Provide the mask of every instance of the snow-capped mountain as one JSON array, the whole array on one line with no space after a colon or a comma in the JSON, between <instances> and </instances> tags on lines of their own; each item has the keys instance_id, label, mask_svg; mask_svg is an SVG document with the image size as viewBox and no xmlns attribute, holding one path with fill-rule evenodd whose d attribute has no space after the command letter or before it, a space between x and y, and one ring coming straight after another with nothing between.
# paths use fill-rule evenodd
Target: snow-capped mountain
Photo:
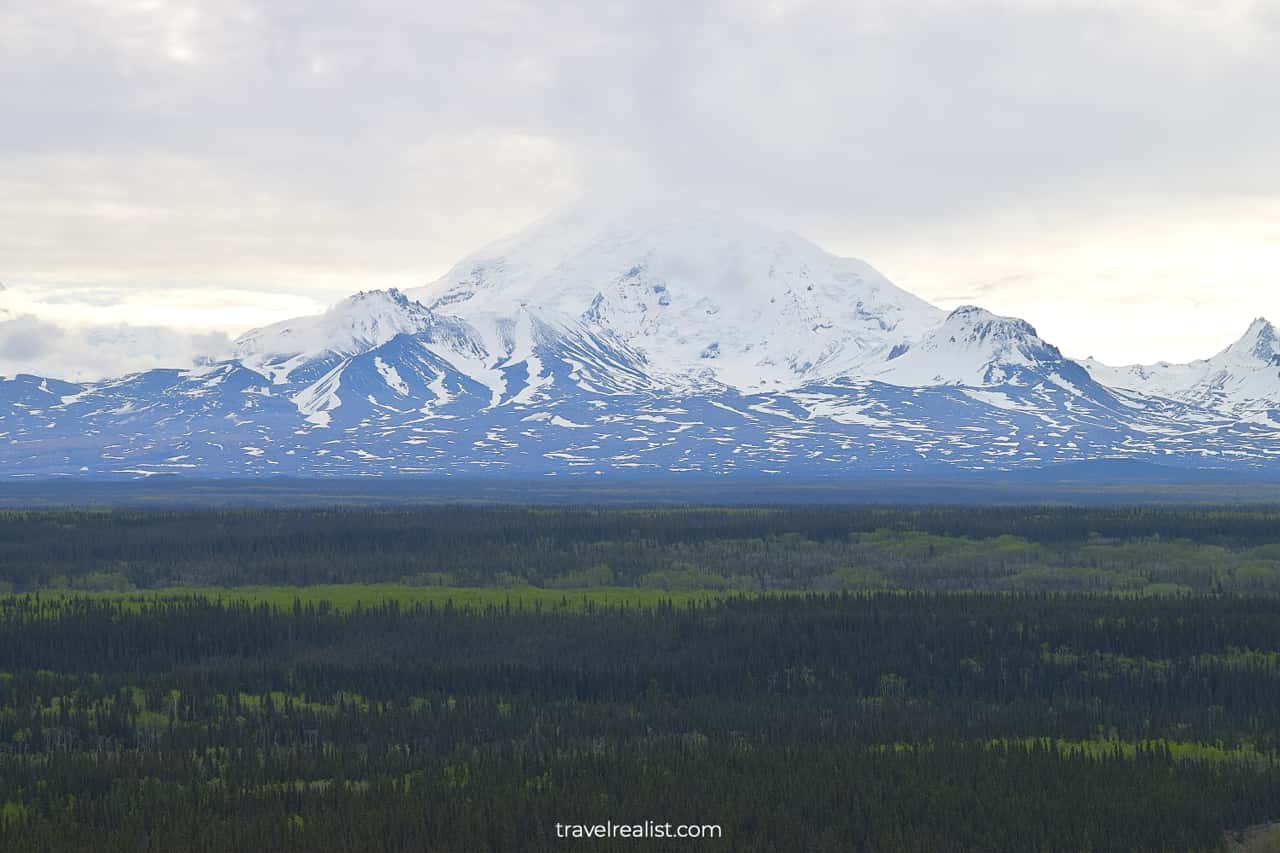
<instances>
[{"instance_id":1,"label":"snow-capped mountain","mask_svg":"<svg viewBox=\"0 0 1280 853\"><path fill-rule=\"evenodd\" d=\"M672 382L679 376L694 387L708 381L744 391L783 390L847 373L878 353L919 335L942 319L944 312L900 289L863 261L834 257L803 238L771 231L728 215L697 209L658 212L643 208L618 211L581 207L548 219L461 262L438 281L408 293L435 312L457 314L482 329L511 319L516 311L528 310L549 324L611 335L637 352Z\"/></svg>"},{"instance_id":2,"label":"snow-capped mountain","mask_svg":"<svg viewBox=\"0 0 1280 853\"><path fill-rule=\"evenodd\" d=\"M1280 332L1264 318L1257 318L1240 339L1213 357L1184 364L1161 363L1114 368L1091 359L1082 363L1093 377L1102 383L1144 395L1172 400L1242 421L1249 421L1280 428Z\"/></svg>"},{"instance_id":3,"label":"snow-capped mountain","mask_svg":"<svg viewBox=\"0 0 1280 853\"><path fill-rule=\"evenodd\" d=\"M901 344L890 352L882 363L867 365L867 376L896 385L909 386L957 385L977 387L996 385L1031 385L1045 381L1073 387L1089 382L1078 365L1064 358L1057 348L1043 341L1032 325L1020 319L999 316L977 306L964 306L954 310L940 324L924 333L918 340Z\"/></svg>"},{"instance_id":4,"label":"snow-capped mountain","mask_svg":"<svg viewBox=\"0 0 1280 853\"><path fill-rule=\"evenodd\" d=\"M415 334L429 329L434 318L426 308L395 289L385 291L360 292L335 305L321 315L292 319L247 332L235 341L235 355L245 366L262 374L277 384L287 382L299 368L321 364L332 364L382 345L400 334Z\"/></svg>"},{"instance_id":5,"label":"snow-capped mountain","mask_svg":"<svg viewBox=\"0 0 1280 853\"><path fill-rule=\"evenodd\" d=\"M1069 461L1136 459L1183 467L1270 468L1280 462L1280 347L1275 329L1259 320L1244 339L1211 359L1189 365L1116 368L1067 358L1026 322L969 306L946 313L898 288L862 261L834 257L799 237L699 209L664 210L580 208L549 219L473 255L435 282L416 288L358 293L320 315L279 322L242 335L233 357L187 370L152 370L105 382L73 383L25 375L0 382L0 476L242 476L275 473L299 476L510 474L535 477L586 474L788 474L837 477L857 472L955 468L1015 471Z\"/></svg>"}]
</instances>

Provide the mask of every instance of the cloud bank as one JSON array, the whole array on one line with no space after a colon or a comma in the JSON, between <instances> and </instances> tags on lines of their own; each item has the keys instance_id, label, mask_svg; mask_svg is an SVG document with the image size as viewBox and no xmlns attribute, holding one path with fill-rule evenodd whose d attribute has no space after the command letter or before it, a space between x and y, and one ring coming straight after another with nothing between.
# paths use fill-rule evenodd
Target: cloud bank
<instances>
[{"instance_id":1,"label":"cloud bank","mask_svg":"<svg viewBox=\"0 0 1280 853\"><path fill-rule=\"evenodd\" d=\"M193 333L163 327L120 325L98 325L70 328L27 314L12 316L0 315L0 378L25 374L79 381L119 376L155 368L190 367L209 357L230 354L230 341L223 332Z\"/></svg>"}]
</instances>

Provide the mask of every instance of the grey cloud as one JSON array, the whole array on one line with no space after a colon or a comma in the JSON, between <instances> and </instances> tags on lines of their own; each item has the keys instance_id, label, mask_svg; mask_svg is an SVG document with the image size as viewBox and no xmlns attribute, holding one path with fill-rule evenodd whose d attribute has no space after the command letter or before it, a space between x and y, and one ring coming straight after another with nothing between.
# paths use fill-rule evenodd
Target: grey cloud
<instances>
[{"instance_id":1,"label":"grey cloud","mask_svg":"<svg viewBox=\"0 0 1280 853\"><path fill-rule=\"evenodd\" d=\"M373 3L173 2L142 12L126 4L18 0L0 62L11 131L0 144L13 156L59 152L174 154L198 158L228 175L300 200L332 199L357 208L402 205L415 189L402 181L420 143L519 133L544 138L570 153L584 183L660 181L755 205L776 205L869 221L886 216L955 216L1022 198L1098 189L1166 194L1280 188L1274 143L1280 133L1280 112L1263 108L1280 85L1279 42L1268 4L1025 2L824 3L700 2L661 0L646 3L488 2L453 4L392 0ZM433 204L474 204L474 198L447 198Z\"/></svg>"},{"instance_id":2,"label":"grey cloud","mask_svg":"<svg viewBox=\"0 0 1280 853\"><path fill-rule=\"evenodd\" d=\"M63 337L62 330L52 324L47 323L29 315L22 315L0 322L0 360L18 363L25 363L34 361L56 349Z\"/></svg>"}]
</instances>

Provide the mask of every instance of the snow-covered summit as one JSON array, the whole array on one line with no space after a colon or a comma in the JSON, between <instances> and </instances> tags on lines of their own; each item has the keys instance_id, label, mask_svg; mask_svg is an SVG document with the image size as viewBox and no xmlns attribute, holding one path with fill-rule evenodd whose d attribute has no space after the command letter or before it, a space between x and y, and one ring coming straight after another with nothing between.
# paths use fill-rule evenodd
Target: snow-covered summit
<instances>
[{"instance_id":1,"label":"snow-covered summit","mask_svg":"<svg viewBox=\"0 0 1280 853\"><path fill-rule=\"evenodd\" d=\"M1260 363L1266 366L1280 366L1280 335L1275 326L1265 318L1259 317L1253 321L1245 333L1240 339L1225 350L1224 354L1229 353L1236 359L1248 364Z\"/></svg>"},{"instance_id":2,"label":"snow-covered summit","mask_svg":"<svg viewBox=\"0 0 1280 853\"><path fill-rule=\"evenodd\" d=\"M924 335L919 341L901 346L890 353L884 364L867 370L871 377L893 384L907 386L959 385L976 387L1007 384L1024 384L1042 377L1033 374L1045 371L1060 371L1065 361L1060 351L1040 338L1035 328L1024 320L1001 316L976 306L963 306L951 312L942 323Z\"/></svg>"},{"instance_id":3,"label":"snow-covered summit","mask_svg":"<svg viewBox=\"0 0 1280 853\"><path fill-rule=\"evenodd\" d=\"M454 314L481 328L526 310L545 322L603 331L642 354L657 371L709 380L738 389L783 389L849 372L872 354L921 335L944 316L940 310L897 287L863 261L836 257L798 236L766 229L734 215L698 207L622 206L611 208L583 205L544 220L465 259L436 282L408 292L437 314Z\"/></svg>"},{"instance_id":4,"label":"snow-covered summit","mask_svg":"<svg viewBox=\"0 0 1280 853\"><path fill-rule=\"evenodd\" d=\"M1104 384L1149 396L1161 397L1207 409L1241 419L1280 425L1276 410L1280 408L1280 333L1272 323L1261 317L1254 320L1240 339L1212 357L1183 364L1162 363L1112 367L1092 359L1082 362L1093 377Z\"/></svg>"},{"instance_id":5,"label":"snow-covered summit","mask_svg":"<svg viewBox=\"0 0 1280 853\"><path fill-rule=\"evenodd\" d=\"M429 328L434 320L432 312L396 288L385 290L362 291L337 303L322 314L291 319L249 331L235 341L235 355L244 365L278 382L286 381L297 367L319 360L342 358L366 352L402 334L417 334Z\"/></svg>"}]
</instances>

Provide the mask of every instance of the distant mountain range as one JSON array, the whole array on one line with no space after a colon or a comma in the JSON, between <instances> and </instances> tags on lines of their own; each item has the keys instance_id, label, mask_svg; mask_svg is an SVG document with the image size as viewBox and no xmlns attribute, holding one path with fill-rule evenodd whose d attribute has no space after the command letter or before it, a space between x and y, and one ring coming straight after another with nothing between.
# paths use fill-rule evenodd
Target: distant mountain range
<instances>
[{"instance_id":1,"label":"distant mountain range","mask_svg":"<svg viewBox=\"0 0 1280 853\"><path fill-rule=\"evenodd\" d=\"M800 238L706 211L612 210L582 207L554 217L468 258L426 287L357 293L323 313L251 330L237 341L235 357L189 369L153 370L106 381L77 383L26 375L0 381L0 477L190 477L510 474L519 477L695 474L827 477L878 472L949 470L1023 471L1066 463L1141 462L1184 469L1265 470L1280 465L1280 335L1266 320L1256 320L1241 339L1212 358L1187 364L1119 367L1068 359L1026 322L969 306L947 313L897 287L864 262L836 257Z\"/></svg>"}]
</instances>

